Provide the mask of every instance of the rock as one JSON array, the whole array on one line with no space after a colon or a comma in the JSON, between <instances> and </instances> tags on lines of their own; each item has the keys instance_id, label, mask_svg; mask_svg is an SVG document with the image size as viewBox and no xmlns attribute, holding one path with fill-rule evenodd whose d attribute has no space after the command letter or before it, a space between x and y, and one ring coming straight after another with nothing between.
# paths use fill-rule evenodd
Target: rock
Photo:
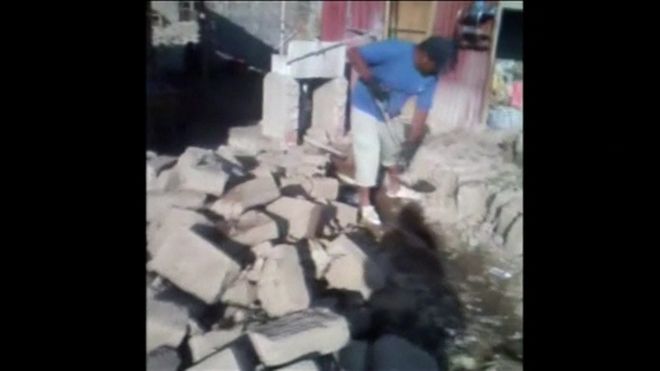
<instances>
[{"instance_id":1,"label":"rock","mask_svg":"<svg viewBox=\"0 0 660 371\"><path fill-rule=\"evenodd\" d=\"M295 197L301 195L310 195L313 188L312 178L307 176L302 175L286 176L280 180L281 191L282 195L290 197Z\"/></svg>"},{"instance_id":2,"label":"rock","mask_svg":"<svg viewBox=\"0 0 660 371\"><path fill-rule=\"evenodd\" d=\"M245 371L250 371L255 370L256 365L256 360L254 356L247 347L241 344L232 344L232 346L214 354L186 370L191 371L222 371L226 370Z\"/></svg>"},{"instance_id":3,"label":"rock","mask_svg":"<svg viewBox=\"0 0 660 371\"><path fill-rule=\"evenodd\" d=\"M187 167L178 167L179 187L183 190L190 190L217 196L223 195L225 185L228 180L229 176L220 164L208 164L206 165L198 165Z\"/></svg>"},{"instance_id":4,"label":"rock","mask_svg":"<svg viewBox=\"0 0 660 371\"><path fill-rule=\"evenodd\" d=\"M347 346L340 350L339 355L339 363L343 370L358 371L367 371L368 351L369 344L365 341L361 341L351 340Z\"/></svg>"},{"instance_id":5,"label":"rock","mask_svg":"<svg viewBox=\"0 0 660 371\"><path fill-rule=\"evenodd\" d=\"M157 255L148 264L148 269L156 272L170 281L183 290L194 295L208 304L217 303L223 288L227 283L233 281L240 271L240 265L226 254L196 232L190 229L168 236L161 244Z\"/></svg>"},{"instance_id":6,"label":"rock","mask_svg":"<svg viewBox=\"0 0 660 371\"><path fill-rule=\"evenodd\" d=\"M331 257L325 250L325 249L319 241L310 239L308 242L308 246L310 253L310 255L315 267L315 278L319 279L323 277L331 261Z\"/></svg>"},{"instance_id":7,"label":"rock","mask_svg":"<svg viewBox=\"0 0 660 371\"><path fill-rule=\"evenodd\" d=\"M213 152L210 150L197 147L188 147L179 157L175 166L179 169L183 168L187 168L196 166L202 162L202 160L209 158L213 156Z\"/></svg>"},{"instance_id":8,"label":"rock","mask_svg":"<svg viewBox=\"0 0 660 371\"><path fill-rule=\"evenodd\" d=\"M187 331L187 325L190 312L184 303L178 302L171 300L165 300L154 297L154 293L147 292L147 321L146 325L147 333L147 346L146 351L148 353L162 346L169 346L173 348L177 348L185 336Z\"/></svg>"},{"instance_id":9,"label":"rock","mask_svg":"<svg viewBox=\"0 0 660 371\"><path fill-rule=\"evenodd\" d=\"M235 327L231 329L211 331L199 336L193 336L188 340L188 344L191 354L193 363L197 363L202 359L222 349L240 337L243 333L240 327Z\"/></svg>"},{"instance_id":10,"label":"rock","mask_svg":"<svg viewBox=\"0 0 660 371\"><path fill-rule=\"evenodd\" d=\"M250 283L247 278L243 278L237 280L228 287L222 295L221 298L222 303L231 306L236 306L247 307L254 303L257 298L257 291L256 286Z\"/></svg>"},{"instance_id":11,"label":"rock","mask_svg":"<svg viewBox=\"0 0 660 371\"><path fill-rule=\"evenodd\" d=\"M253 156L264 150L270 149L272 145L269 139L264 136L261 131L263 129L258 125L251 125L247 126L239 126L230 128L229 130L227 143L229 147L236 149Z\"/></svg>"},{"instance_id":12,"label":"rock","mask_svg":"<svg viewBox=\"0 0 660 371\"><path fill-rule=\"evenodd\" d=\"M146 171L146 182L147 188L146 186L147 191L157 189L157 175L155 169L148 163L147 162Z\"/></svg>"},{"instance_id":13,"label":"rock","mask_svg":"<svg viewBox=\"0 0 660 371\"><path fill-rule=\"evenodd\" d=\"M165 215L161 219L150 224L148 230L148 240L147 249L152 256L156 256L161 245L171 234L179 233L189 229L193 226L199 224L212 226L205 216L193 210L182 209L174 207L167 211Z\"/></svg>"},{"instance_id":14,"label":"rock","mask_svg":"<svg viewBox=\"0 0 660 371\"><path fill-rule=\"evenodd\" d=\"M267 366L274 366L281 365L304 356L313 354L325 355L339 350L348 343L350 335L347 321L342 317L324 308L313 308L291 314L273 321L255 327L248 332L248 336L261 362Z\"/></svg>"},{"instance_id":15,"label":"rock","mask_svg":"<svg viewBox=\"0 0 660 371\"><path fill-rule=\"evenodd\" d=\"M522 214L522 197L518 197L513 199L509 202L501 207L497 216L496 228L496 232L501 235L504 236L509 228L517 217Z\"/></svg>"},{"instance_id":16,"label":"rock","mask_svg":"<svg viewBox=\"0 0 660 371\"><path fill-rule=\"evenodd\" d=\"M168 192L156 191L149 191L147 194L146 207L147 205L147 221L150 222L156 221L162 218L171 208L176 207L186 209L195 209L200 208L203 206L207 196L202 193L191 191Z\"/></svg>"},{"instance_id":17,"label":"rock","mask_svg":"<svg viewBox=\"0 0 660 371\"><path fill-rule=\"evenodd\" d=\"M277 224L272 218L260 212L251 210L241 215L235 227L235 231L230 236L231 239L244 245L253 246L269 240L275 239L279 237L279 232Z\"/></svg>"},{"instance_id":18,"label":"rock","mask_svg":"<svg viewBox=\"0 0 660 371\"><path fill-rule=\"evenodd\" d=\"M459 186L457 199L458 215L459 221L473 225L480 223L485 218L488 195L486 186L482 183L471 183L465 183Z\"/></svg>"},{"instance_id":19,"label":"rock","mask_svg":"<svg viewBox=\"0 0 660 371\"><path fill-rule=\"evenodd\" d=\"M373 370L398 370L435 371L439 370L437 363L432 356L412 344L406 340L392 335L385 335L378 339L373 346Z\"/></svg>"},{"instance_id":20,"label":"rock","mask_svg":"<svg viewBox=\"0 0 660 371\"><path fill-rule=\"evenodd\" d=\"M162 171L175 165L178 161L177 157L164 155L160 155L155 157L148 161L148 166L151 166L154 170L156 175L159 175Z\"/></svg>"},{"instance_id":21,"label":"rock","mask_svg":"<svg viewBox=\"0 0 660 371\"><path fill-rule=\"evenodd\" d=\"M297 199L285 196L280 198L266 207L267 211L285 219L288 223L288 234L294 238L311 238L315 237L319 228L323 206L309 201Z\"/></svg>"},{"instance_id":22,"label":"rock","mask_svg":"<svg viewBox=\"0 0 660 371\"><path fill-rule=\"evenodd\" d=\"M311 299L308 290L304 273L298 254L295 247L290 245L276 245L266 260L257 285L257 296L260 301L263 308L270 316L276 317L307 308Z\"/></svg>"},{"instance_id":23,"label":"rock","mask_svg":"<svg viewBox=\"0 0 660 371\"><path fill-rule=\"evenodd\" d=\"M274 72L270 72L263 78L263 100L262 119L259 125L264 136L281 140L285 139L287 134L297 129L298 125L299 105L299 84L294 78Z\"/></svg>"},{"instance_id":24,"label":"rock","mask_svg":"<svg viewBox=\"0 0 660 371\"><path fill-rule=\"evenodd\" d=\"M337 198L339 190L339 181L334 178L320 177L311 178L312 187L308 194L315 199L328 200L334 200Z\"/></svg>"},{"instance_id":25,"label":"rock","mask_svg":"<svg viewBox=\"0 0 660 371\"><path fill-rule=\"evenodd\" d=\"M234 218L236 213L242 213L243 211L256 206L264 205L276 199L280 196L279 188L272 177L260 177L238 185L230 190L221 198L214 203L211 208L216 214L225 216L227 218Z\"/></svg>"},{"instance_id":26,"label":"rock","mask_svg":"<svg viewBox=\"0 0 660 371\"><path fill-rule=\"evenodd\" d=\"M340 226L345 228L350 225L357 225L358 211L356 207L340 202L336 201L332 201L331 205L336 209L335 216Z\"/></svg>"},{"instance_id":27,"label":"rock","mask_svg":"<svg viewBox=\"0 0 660 371\"><path fill-rule=\"evenodd\" d=\"M161 347L154 350L147 355L147 371L177 371L181 363L177 350L171 347Z\"/></svg>"},{"instance_id":28,"label":"rock","mask_svg":"<svg viewBox=\"0 0 660 371\"><path fill-rule=\"evenodd\" d=\"M523 218L521 214L512 222L511 226L508 230L505 237L505 249L509 254L514 255L519 255L523 253Z\"/></svg>"},{"instance_id":29,"label":"rock","mask_svg":"<svg viewBox=\"0 0 660 371\"><path fill-rule=\"evenodd\" d=\"M165 191L173 191L177 190L179 186L178 182L179 182L177 173L176 173L175 169L171 168L172 169L166 169L160 172L155 182L154 186L154 190Z\"/></svg>"},{"instance_id":30,"label":"rock","mask_svg":"<svg viewBox=\"0 0 660 371\"><path fill-rule=\"evenodd\" d=\"M344 235L340 235L328 246L327 253L331 256L332 260L324 276L330 287L334 288L351 290L360 292L365 300L370 298L372 292L381 288L385 285L385 278L384 274L378 265L371 259L367 255L357 244Z\"/></svg>"}]
</instances>

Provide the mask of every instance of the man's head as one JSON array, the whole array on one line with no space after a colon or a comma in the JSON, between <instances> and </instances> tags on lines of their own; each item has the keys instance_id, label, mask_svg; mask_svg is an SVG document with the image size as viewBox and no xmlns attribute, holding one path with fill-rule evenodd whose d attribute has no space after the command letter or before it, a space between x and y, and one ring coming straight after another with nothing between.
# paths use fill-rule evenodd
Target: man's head
<instances>
[{"instance_id":1,"label":"man's head","mask_svg":"<svg viewBox=\"0 0 660 371\"><path fill-rule=\"evenodd\" d=\"M432 36L417 45L415 55L415 66L420 73L427 76L432 75L436 75L444 73L452 69L455 65L458 52L457 44L452 40L436 36Z\"/></svg>"}]
</instances>

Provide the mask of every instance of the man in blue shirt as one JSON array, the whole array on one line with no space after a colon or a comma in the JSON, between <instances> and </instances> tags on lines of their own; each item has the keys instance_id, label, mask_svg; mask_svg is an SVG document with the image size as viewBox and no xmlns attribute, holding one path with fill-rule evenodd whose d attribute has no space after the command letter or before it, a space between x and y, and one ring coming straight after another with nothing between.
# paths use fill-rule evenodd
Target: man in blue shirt
<instances>
[{"instance_id":1,"label":"man in blue shirt","mask_svg":"<svg viewBox=\"0 0 660 371\"><path fill-rule=\"evenodd\" d=\"M420 200L419 194L400 184L396 163L401 151L402 142L406 140L413 145L420 142L424 133L426 120L432 103L439 76L454 67L458 49L453 41L439 37L430 37L419 44L398 40L389 40L370 44L357 48L351 48L348 52L348 60L360 77L352 93L351 104L351 129L353 133L353 148L356 167L355 180L360 187L359 194L362 219L376 225L380 225L381 221L370 201L370 188L375 187L380 164L386 168L389 179L387 193L389 197L404 198ZM403 106L412 96L416 96L416 108L414 113L408 138L405 138L403 123L394 121L391 125L387 125L376 100L382 103L389 117L394 118L400 115Z\"/></svg>"}]
</instances>

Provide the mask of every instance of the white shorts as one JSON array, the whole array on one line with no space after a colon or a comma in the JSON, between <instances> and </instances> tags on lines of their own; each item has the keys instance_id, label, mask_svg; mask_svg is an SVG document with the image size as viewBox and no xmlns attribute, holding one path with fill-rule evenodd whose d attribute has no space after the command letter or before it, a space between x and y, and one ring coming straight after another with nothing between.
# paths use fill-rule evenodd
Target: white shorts
<instances>
[{"instance_id":1,"label":"white shorts","mask_svg":"<svg viewBox=\"0 0 660 371\"><path fill-rule=\"evenodd\" d=\"M389 131L386 125L370 115L353 107L351 109L351 127L355 167L355 180L358 185L364 187L372 187L376 185L379 168L381 164L386 167L390 167L396 165L403 141L405 137L405 128L403 123L393 118Z\"/></svg>"}]
</instances>

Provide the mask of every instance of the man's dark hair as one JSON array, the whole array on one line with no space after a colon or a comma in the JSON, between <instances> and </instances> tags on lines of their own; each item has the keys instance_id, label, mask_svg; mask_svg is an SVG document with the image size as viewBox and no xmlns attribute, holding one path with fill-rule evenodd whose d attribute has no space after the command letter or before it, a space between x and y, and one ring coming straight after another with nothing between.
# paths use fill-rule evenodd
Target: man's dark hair
<instances>
[{"instance_id":1,"label":"man's dark hair","mask_svg":"<svg viewBox=\"0 0 660 371\"><path fill-rule=\"evenodd\" d=\"M428 38L419 44L418 43L418 48L424 51L436 64L436 73L444 73L453 69L456 65L458 53L458 44L453 40L437 36L433 36Z\"/></svg>"}]
</instances>

